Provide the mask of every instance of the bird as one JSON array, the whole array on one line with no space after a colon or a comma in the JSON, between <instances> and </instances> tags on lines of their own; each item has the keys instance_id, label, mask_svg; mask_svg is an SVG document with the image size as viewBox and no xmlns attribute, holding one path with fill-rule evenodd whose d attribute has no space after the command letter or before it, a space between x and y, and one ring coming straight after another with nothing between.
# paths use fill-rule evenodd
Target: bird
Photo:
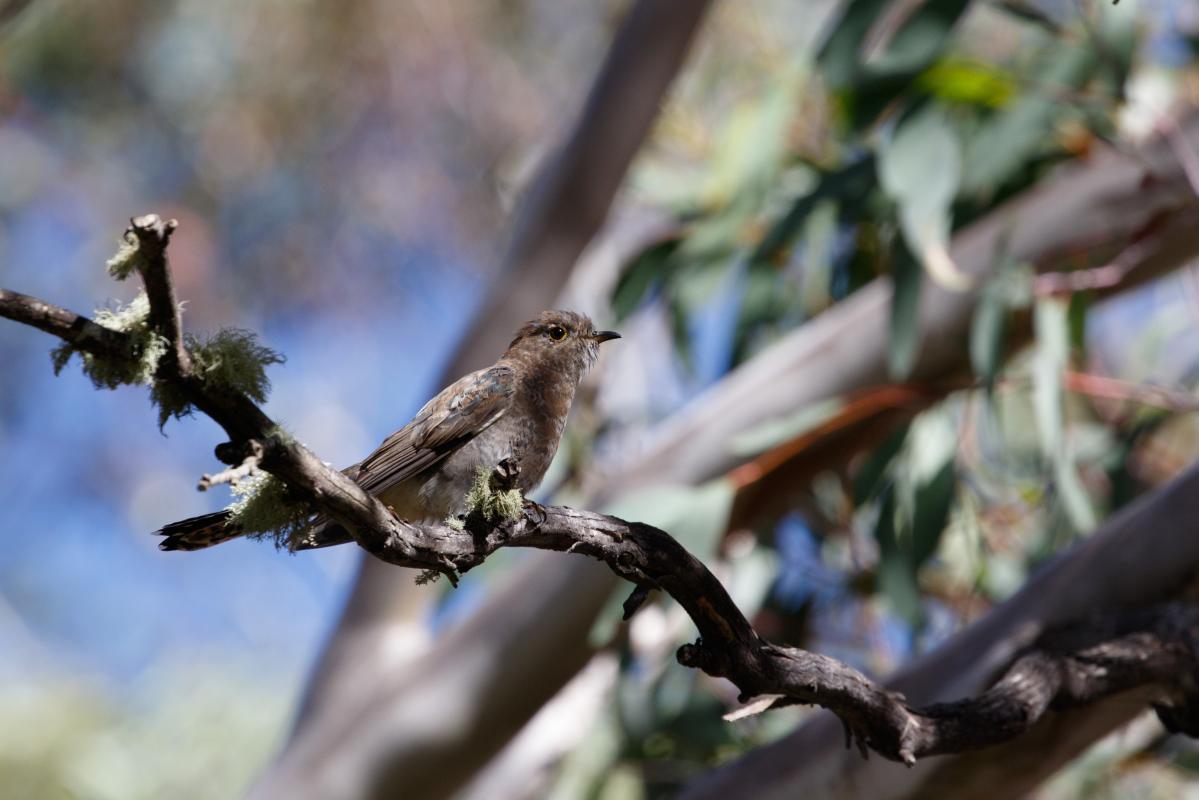
<instances>
[{"instance_id":1,"label":"bird","mask_svg":"<svg viewBox=\"0 0 1199 800\"><path fill-rule=\"evenodd\" d=\"M466 511L466 496L480 472L502 466L514 475L514 488L526 494L539 485L557 449L580 380L597 358L600 344L622 337L615 331L597 331L588 316L572 311L548 310L521 326L496 363L460 378L428 401L408 424L386 438L370 456L342 471L407 522L420 525L461 518ZM199 550L246 534L226 510L173 522L159 529L161 550ZM319 514L292 541L294 549L302 550L352 542L349 531Z\"/></svg>"}]
</instances>

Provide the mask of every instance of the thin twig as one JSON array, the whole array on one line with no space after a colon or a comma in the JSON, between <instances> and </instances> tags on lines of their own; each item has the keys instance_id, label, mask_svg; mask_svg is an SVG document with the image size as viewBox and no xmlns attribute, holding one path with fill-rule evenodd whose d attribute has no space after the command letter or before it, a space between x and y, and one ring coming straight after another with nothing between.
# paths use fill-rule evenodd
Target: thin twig
<instances>
[{"instance_id":1,"label":"thin twig","mask_svg":"<svg viewBox=\"0 0 1199 800\"><path fill-rule=\"evenodd\" d=\"M170 356L174 359L174 366L182 376L190 376L192 367L191 359L184 342L180 311L167 262L166 251L171 236L178 224L175 219L165 220L153 213L131 219L126 235L131 235L137 238L139 257L136 263L147 293L150 305L150 327L170 344ZM159 367L169 369L172 365L168 362Z\"/></svg>"},{"instance_id":2,"label":"thin twig","mask_svg":"<svg viewBox=\"0 0 1199 800\"><path fill-rule=\"evenodd\" d=\"M258 440L253 440L248 443L249 447L249 452L239 464L228 468L214 474L203 474L197 486L198 491L205 491L215 485L226 484L237 485L239 481L255 474L259 469L266 450Z\"/></svg>"},{"instance_id":3,"label":"thin twig","mask_svg":"<svg viewBox=\"0 0 1199 800\"><path fill-rule=\"evenodd\" d=\"M1145 237L1129 245L1107 264L1099 267L1069 271L1048 272L1037 275L1033 281L1033 292L1038 297L1062 295L1091 290L1111 288L1119 285L1125 281L1133 269L1160 246L1159 235Z\"/></svg>"}]
</instances>

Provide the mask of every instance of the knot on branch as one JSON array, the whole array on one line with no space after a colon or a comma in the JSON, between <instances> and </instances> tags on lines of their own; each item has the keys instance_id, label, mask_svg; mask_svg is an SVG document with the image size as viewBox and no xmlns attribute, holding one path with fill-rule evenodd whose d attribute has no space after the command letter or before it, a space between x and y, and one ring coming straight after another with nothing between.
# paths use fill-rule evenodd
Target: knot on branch
<instances>
[{"instance_id":1,"label":"knot on branch","mask_svg":"<svg viewBox=\"0 0 1199 800\"><path fill-rule=\"evenodd\" d=\"M727 658L713 648L705 644L704 639L699 639L695 643L685 644L678 649L676 656L677 662L684 666L701 670L710 675L718 677L727 677L729 673L729 666Z\"/></svg>"}]
</instances>

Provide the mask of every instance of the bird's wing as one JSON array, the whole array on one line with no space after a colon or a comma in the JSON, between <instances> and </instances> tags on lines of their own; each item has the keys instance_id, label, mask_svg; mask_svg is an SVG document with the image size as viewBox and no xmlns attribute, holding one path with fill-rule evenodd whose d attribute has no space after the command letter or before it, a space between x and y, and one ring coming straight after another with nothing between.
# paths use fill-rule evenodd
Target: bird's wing
<instances>
[{"instance_id":1,"label":"bird's wing","mask_svg":"<svg viewBox=\"0 0 1199 800\"><path fill-rule=\"evenodd\" d=\"M505 365L497 365L467 375L450 385L427 403L405 427L388 437L375 452L353 469L347 471L367 492L377 495L436 464L452 452L495 423L509 407L513 392L514 380L512 369Z\"/></svg>"}]
</instances>

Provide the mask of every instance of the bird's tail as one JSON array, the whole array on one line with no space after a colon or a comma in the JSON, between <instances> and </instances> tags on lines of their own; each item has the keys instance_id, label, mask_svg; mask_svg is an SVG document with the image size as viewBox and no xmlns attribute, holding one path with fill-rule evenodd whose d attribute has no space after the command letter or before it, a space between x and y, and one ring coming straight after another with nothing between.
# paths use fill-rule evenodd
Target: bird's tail
<instances>
[{"instance_id":1,"label":"bird's tail","mask_svg":"<svg viewBox=\"0 0 1199 800\"><path fill-rule=\"evenodd\" d=\"M232 521L228 509L182 520L165 525L155 533L166 537L158 543L161 550L181 550L190 551L203 549L247 534L241 525ZM352 542L353 538L344 528L319 516L300 535L296 535L288 545L293 551L315 549Z\"/></svg>"},{"instance_id":2,"label":"bird's tail","mask_svg":"<svg viewBox=\"0 0 1199 800\"><path fill-rule=\"evenodd\" d=\"M182 520L168 524L156 532L165 537L159 544L160 550L198 550L242 536L246 533L240 525L230 521L229 511L219 511Z\"/></svg>"}]
</instances>

